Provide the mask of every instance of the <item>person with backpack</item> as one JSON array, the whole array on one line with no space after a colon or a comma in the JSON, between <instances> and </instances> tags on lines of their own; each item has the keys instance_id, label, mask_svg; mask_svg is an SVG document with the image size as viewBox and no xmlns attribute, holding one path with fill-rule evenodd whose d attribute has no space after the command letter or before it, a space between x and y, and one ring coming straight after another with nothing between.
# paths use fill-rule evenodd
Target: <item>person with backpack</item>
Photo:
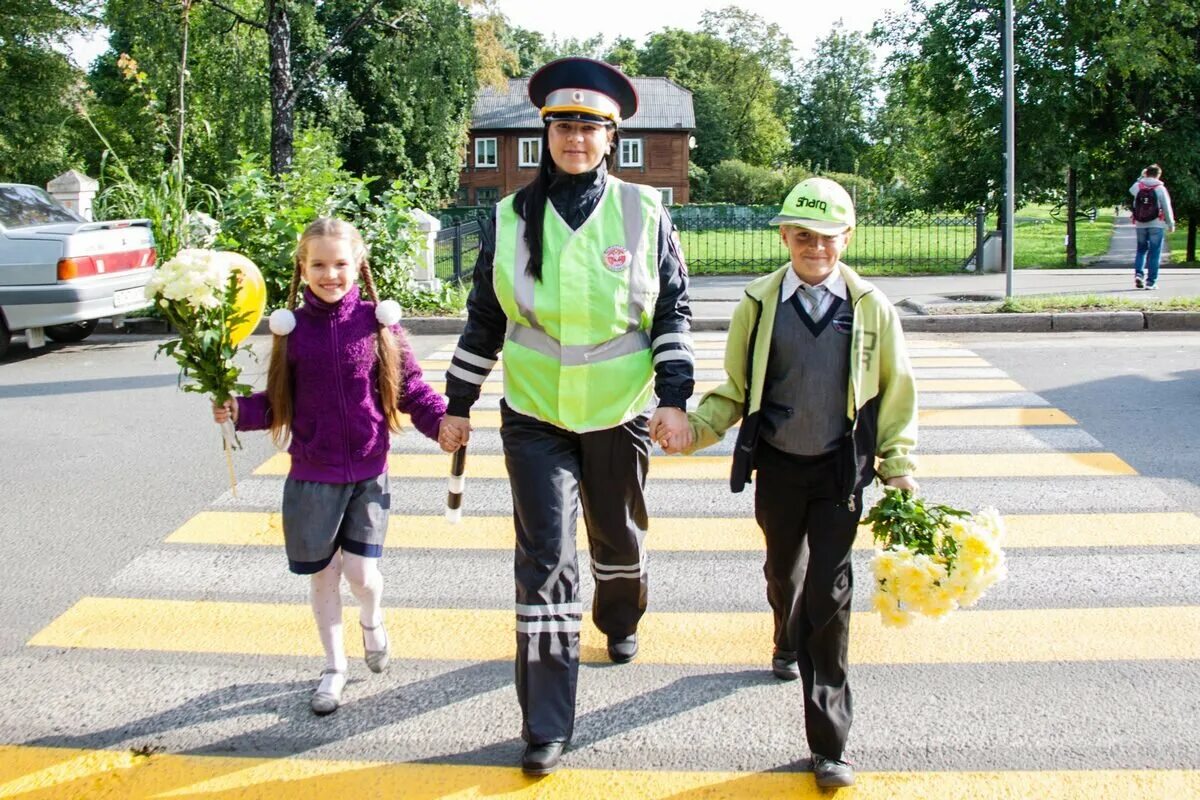
<instances>
[{"instance_id":1,"label":"person with backpack","mask_svg":"<svg viewBox=\"0 0 1200 800\"><path fill-rule=\"evenodd\" d=\"M1141 177L1130 187L1129 192L1133 196L1132 217L1137 239L1135 262L1135 288L1151 290L1156 288L1163 242L1166 231L1175 232L1175 221L1169 193L1161 178L1161 168L1155 163L1144 169Z\"/></svg>"}]
</instances>

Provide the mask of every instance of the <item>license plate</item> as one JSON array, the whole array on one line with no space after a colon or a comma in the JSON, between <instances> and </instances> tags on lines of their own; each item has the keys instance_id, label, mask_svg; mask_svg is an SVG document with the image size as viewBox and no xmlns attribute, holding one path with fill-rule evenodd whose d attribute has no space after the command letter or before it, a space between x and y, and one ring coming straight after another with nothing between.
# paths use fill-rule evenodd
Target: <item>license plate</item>
<instances>
[{"instance_id":1,"label":"license plate","mask_svg":"<svg viewBox=\"0 0 1200 800\"><path fill-rule=\"evenodd\" d=\"M124 306L144 304L146 302L143 287L133 288L115 291L113 295L113 304L116 309Z\"/></svg>"}]
</instances>

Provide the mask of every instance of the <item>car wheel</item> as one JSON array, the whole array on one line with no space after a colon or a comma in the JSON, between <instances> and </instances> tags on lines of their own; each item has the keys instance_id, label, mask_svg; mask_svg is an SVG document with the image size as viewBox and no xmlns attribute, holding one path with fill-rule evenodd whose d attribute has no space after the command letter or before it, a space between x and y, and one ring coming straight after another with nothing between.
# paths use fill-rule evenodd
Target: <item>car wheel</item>
<instances>
[{"instance_id":1,"label":"car wheel","mask_svg":"<svg viewBox=\"0 0 1200 800\"><path fill-rule=\"evenodd\" d=\"M59 325L48 326L44 329L46 336L55 342L66 343L80 342L89 336L97 328L98 320L87 320L78 322Z\"/></svg>"},{"instance_id":2,"label":"car wheel","mask_svg":"<svg viewBox=\"0 0 1200 800\"><path fill-rule=\"evenodd\" d=\"M11 335L1 315L0 317L0 359L4 358L10 343Z\"/></svg>"}]
</instances>

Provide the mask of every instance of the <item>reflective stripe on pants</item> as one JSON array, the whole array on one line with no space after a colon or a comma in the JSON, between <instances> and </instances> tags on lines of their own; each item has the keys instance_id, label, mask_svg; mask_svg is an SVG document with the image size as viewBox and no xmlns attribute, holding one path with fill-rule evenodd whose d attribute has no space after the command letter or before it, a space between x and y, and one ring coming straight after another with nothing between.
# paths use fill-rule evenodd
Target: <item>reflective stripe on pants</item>
<instances>
[{"instance_id":1,"label":"reflective stripe on pants","mask_svg":"<svg viewBox=\"0 0 1200 800\"><path fill-rule=\"evenodd\" d=\"M579 573L575 547L576 523L581 506L587 525L592 561L605 567L611 577L597 581L592 616L597 628L607 636L623 637L635 632L648 602L643 546L648 521L643 491L651 452L645 415L615 428L581 434L564 430L501 406L501 435L513 498L516 543L514 568L518 617L516 668L516 686L523 717L523 738L534 743L569 740L573 730L580 644L579 630L569 620L579 617Z\"/></svg>"}]
</instances>

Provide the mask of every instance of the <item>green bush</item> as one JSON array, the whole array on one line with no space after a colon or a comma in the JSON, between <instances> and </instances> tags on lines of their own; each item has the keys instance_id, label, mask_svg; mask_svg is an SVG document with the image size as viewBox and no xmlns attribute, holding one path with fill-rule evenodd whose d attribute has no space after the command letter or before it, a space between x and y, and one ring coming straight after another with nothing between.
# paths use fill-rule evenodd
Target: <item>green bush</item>
<instances>
[{"instance_id":1,"label":"green bush","mask_svg":"<svg viewBox=\"0 0 1200 800\"><path fill-rule=\"evenodd\" d=\"M369 179L357 177L343 169L331 135L324 131L308 130L297 136L292 170L277 177L270 175L267 155L243 153L226 188L217 247L242 253L259 266L267 282L269 307L279 307L285 303L293 272L293 255L300 235L308 224L319 216L333 216L353 221L370 198Z\"/></svg>"},{"instance_id":2,"label":"green bush","mask_svg":"<svg viewBox=\"0 0 1200 800\"><path fill-rule=\"evenodd\" d=\"M357 214L356 224L368 248L372 274L380 297L394 299L409 310L417 307L410 284L420 241L420 234L412 213L411 197L407 188L398 179L371 204L364 207Z\"/></svg>"},{"instance_id":3,"label":"green bush","mask_svg":"<svg viewBox=\"0 0 1200 800\"><path fill-rule=\"evenodd\" d=\"M396 300L408 310L454 309L462 306L454 292L432 293L415 291L410 285L421 236L412 212L412 196L423 186L396 181L372 201L370 185L374 179L356 176L343 168L331 136L325 131L306 131L298 137L292 171L276 178L270 175L266 155L244 154L226 192L218 247L239 251L260 266L268 286L268 306L283 306L292 277L294 249L304 228L317 217L334 216L353 223L364 238L379 297Z\"/></svg>"},{"instance_id":4,"label":"green bush","mask_svg":"<svg viewBox=\"0 0 1200 800\"><path fill-rule=\"evenodd\" d=\"M763 167L754 166L738 160L725 160L712 167L708 174L709 192L708 201L713 202L724 202L747 205L761 204L776 205L780 204L790 186L784 187L785 178L782 174Z\"/></svg>"}]
</instances>

